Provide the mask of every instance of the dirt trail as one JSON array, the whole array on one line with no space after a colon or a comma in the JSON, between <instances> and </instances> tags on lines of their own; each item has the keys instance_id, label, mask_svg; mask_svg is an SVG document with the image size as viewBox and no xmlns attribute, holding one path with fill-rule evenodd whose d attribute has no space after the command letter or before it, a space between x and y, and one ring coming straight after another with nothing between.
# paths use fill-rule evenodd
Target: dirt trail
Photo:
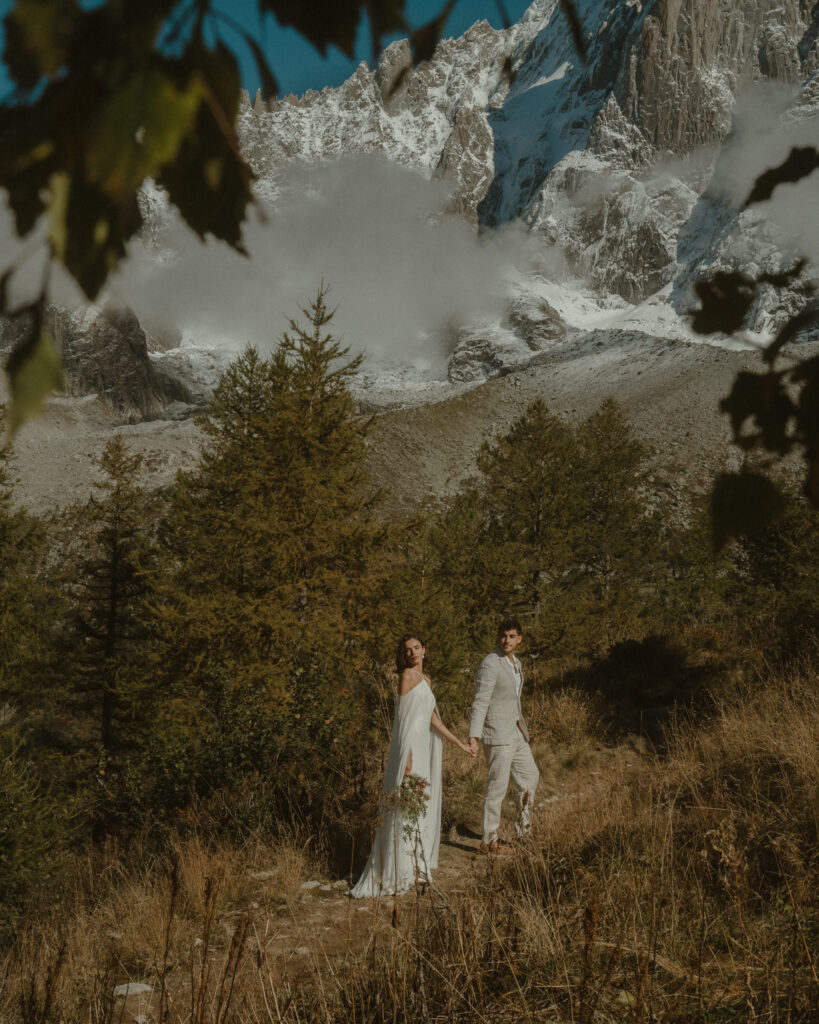
<instances>
[{"instance_id":1,"label":"dirt trail","mask_svg":"<svg viewBox=\"0 0 819 1024\"><path fill-rule=\"evenodd\" d=\"M354 900L347 895L345 883L327 883L301 891L291 905L293 914L275 921L268 936L268 953L283 967L288 981L295 982L328 966L340 957L364 951L377 933L393 927L394 912L397 905L399 921L417 898L435 897L436 892L448 896L474 888L476 876L488 870L487 856L478 851L480 836L469 829L462 826L442 840L438 867L433 876L433 892L425 885L397 897ZM344 884L344 893L338 890Z\"/></svg>"},{"instance_id":2,"label":"dirt trail","mask_svg":"<svg viewBox=\"0 0 819 1024\"><path fill-rule=\"evenodd\" d=\"M479 801L468 821L458 823L442 838L439 861L431 887L422 885L396 898L351 900L347 881L313 877L273 905L266 898L265 879L274 872L259 872L250 876L259 880L258 896L248 904L234 907L220 915L209 954L218 975L239 923L248 920L244 958L262 965L282 992L319 978L330 979L347 957L365 954L375 943L394 934L396 906L399 930L411 923L415 906L477 893L486 888L498 859L479 852ZM596 802L620 788L629 787L637 776L648 770L649 762L629 746L594 750L585 764L556 778L551 765L544 763L533 821L535 849L564 826L567 816L576 816L586 801ZM158 982L148 991L137 992L117 1000L117 1019L130 1024L152 1024L159 1019ZM179 1006L190 1000L189 972L180 970L178 976L169 976L168 986ZM504 807L504 822L507 828L515 809L510 797ZM515 857L528 857L525 846L516 852Z\"/></svg>"}]
</instances>

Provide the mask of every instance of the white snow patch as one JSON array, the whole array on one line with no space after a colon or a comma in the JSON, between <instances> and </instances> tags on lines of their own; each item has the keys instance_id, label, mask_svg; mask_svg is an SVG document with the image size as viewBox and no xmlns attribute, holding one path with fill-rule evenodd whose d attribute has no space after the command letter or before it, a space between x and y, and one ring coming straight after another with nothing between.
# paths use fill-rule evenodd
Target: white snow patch
<instances>
[{"instance_id":1,"label":"white snow patch","mask_svg":"<svg viewBox=\"0 0 819 1024\"><path fill-rule=\"evenodd\" d=\"M526 92L538 87L561 79L565 77L567 71L574 66L568 61L564 61L556 71L549 75L543 77L522 91Z\"/></svg>"}]
</instances>

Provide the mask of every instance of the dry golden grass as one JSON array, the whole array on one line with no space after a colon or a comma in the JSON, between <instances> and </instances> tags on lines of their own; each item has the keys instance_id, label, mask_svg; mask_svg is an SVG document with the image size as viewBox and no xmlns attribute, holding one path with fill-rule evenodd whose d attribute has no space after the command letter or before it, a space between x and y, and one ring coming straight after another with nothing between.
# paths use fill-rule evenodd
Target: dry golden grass
<instances>
[{"instance_id":1,"label":"dry golden grass","mask_svg":"<svg viewBox=\"0 0 819 1024\"><path fill-rule=\"evenodd\" d=\"M155 988L149 1013L172 1024L440 1021L633 1022L813 1022L819 1020L819 687L815 678L774 678L722 701L705 724L677 719L668 731L665 757L638 757L630 748L602 749L595 706L575 691L547 695L536 711L548 740L538 746L545 782L560 798L541 806L529 845L508 862L479 860L457 887L404 897L397 928L349 911L332 910L336 944L315 945L297 980L276 959L278 923L302 880L314 870L301 841L278 848L210 846L200 837L179 844L174 863L155 861L133 875L114 858L107 863L92 858L77 871L76 890L61 920L32 922L0 971L0 1019L30 1023L127 1020L109 993L125 978L150 979ZM474 813L482 779L480 767L450 757L444 803ZM344 950L346 919L362 924Z\"/></svg>"},{"instance_id":2,"label":"dry golden grass","mask_svg":"<svg viewBox=\"0 0 819 1024\"><path fill-rule=\"evenodd\" d=\"M315 867L301 840L282 842L272 847L260 843L240 847L208 843L197 834L178 843L165 858L149 858L139 871L128 870L125 861L110 855L93 854L77 862L72 887L61 907L50 914L48 907L32 914L0 973L0 1020L42 1021L83 1019L108 1020L114 1009L111 994L115 985L143 981L192 963L206 942L209 957L228 955L238 919L263 906L285 910ZM141 859L131 851L128 865Z\"/></svg>"}]
</instances>

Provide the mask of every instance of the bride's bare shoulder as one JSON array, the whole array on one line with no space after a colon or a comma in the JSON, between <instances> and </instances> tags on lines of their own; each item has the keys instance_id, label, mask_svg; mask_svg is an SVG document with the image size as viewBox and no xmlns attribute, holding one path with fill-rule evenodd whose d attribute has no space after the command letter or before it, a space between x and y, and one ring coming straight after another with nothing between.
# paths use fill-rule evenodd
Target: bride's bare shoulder
<instances>
[{"instance_id":1,"label":"bride's bare shoulder","mask_svg":"<svg viewBox=\"0 0 819 1024\"><path fill-rule=\"evenodd\" d=\"M401 675L399 690L400 695L404 696L422 682L423 677L421 673L411 668L405 668Z\"/></svg>"}]
</instances>

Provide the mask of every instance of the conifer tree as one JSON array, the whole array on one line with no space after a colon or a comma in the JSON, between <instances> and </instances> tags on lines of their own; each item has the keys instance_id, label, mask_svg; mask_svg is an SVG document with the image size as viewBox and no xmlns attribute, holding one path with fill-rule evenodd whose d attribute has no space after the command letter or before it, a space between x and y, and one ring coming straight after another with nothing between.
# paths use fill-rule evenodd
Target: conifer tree
<instances>
[{"instance_id":1,"label":"conifer tree","mask_svg":"<svg viewBox=\"0 0 819 1024\"><path fill-rule=\"evenodd\" d=\"M519 614L530 634L532 651L551 649L565 629L555 611L555 603L565 591L574 565L573 556L578 494L572 484L574 449L571 430L549 411L543 401L537 398L503 436L497 437L494 444L484 443L476 461L481 475L479 488L484 534L481 546L487 563L483 569L488 585L484 615L494 620L505 611Z\"/></svg>"},{"instance_id":2,"label":"conifer tree","mask_svg":"<svg viewBox=\"0 0 819 1024\"><path fill-rule=\"evenodd\" d=\"M478 456L477 465L482 475L490 535L503 547L503 557L515 594L510 599L514 607L537 620L544 608L544 601L571 565L571 537L575 511L575 497L570 486L573 453L571 433L540 399L535 399L504 436L498 437L494 445L485 442Z\"/></svg>"},{"instance_id":3,"label":"conifer tree","mask_svg":"<svg viewBox=\"0 0 819 1024\"><path fill-rule=\"evenodd\" d=\"M362 703L353 699L374 651L384 652L382 603L385 572L382 551L386 528L374 517L379 497L368 483L364 458L368 421L358 416L348 385L361 360L350 358L328 328L333 316L323 287L303 312L306 323L292 322L268 359L249 347L226 371L215 390L209 411L201 425L209 441L194 472L179 476L163 536L164 566L154 611L167 695L162 716L167 748L177 749L191 772L190 786L208 785L285 756L306 802L325 799L317 790L334 784L329 768Z\"/></svg>"},{"instance_id":4,"label":"conifer tree","mask_svg":"<svg viewBox=\"0 0 819 1024\"><path fill-rule=\"evenodd\" d=\"M12 452L6 447L0 449L0 942L6 939L28 885L41 881L55 865L66 825L65 807L59 805L43 783L44 761L38 742L39 723L55 696L53 627L56 596L43 580L42 565L48 550L44 525L30 513L14 506ZM0 404L0 436L5 432L4 409Z\"/></svg>"},{"instance_id":5,"label":"conifer tree","mask_svg":"<svg viewBox=\"0 0 819 1024\"><path fill-rule=\"evenodd\" d=\"M645 516L641 491L645 453L616 404L609 401L575 431L536 399L504 435L484 444L476 460L480 475L454 499L433 534L441 572L476 644L485 647L492 639L497 617L505 612L517 613L529 634L529 651L542 654L605 648L621 631L630 629L645 600L641 587L653 569L651 543L657 528Z\"/></svg>"},{"instance_id":6,"label":"conifer tree","mask_svg":"<svg viewBox=\"0 0 819 1024\"><path fill-rule=\"evenodd\" d=\"M620 406L609 397L578 427L577 438L579 447L576 473L579 492L577 557L582 577L587 617L594 623L594 635L589 637L592 646L608 647L614 640L635 631L637 617L646 604L646 593L655 570L661 518L659 511L653 516L647 515L645 497L645 467L647 451L635 436Z\"/></svg>"},{"instance_id":7,"label":"conifer tree","mask_svg":"<svg viewBox=\"0 0 819 1024\"><path fill-rule=\"evenodd\" d=\"M805 499L783 488L785 503L783 515L777 523L740 540L731 552L733 569L729 592L732 606L753 646L786 662L802 659L805 664L816 663L819 653L819 593L816 588L819 577L819 519Z\"/></svg>"},{"instance_id":8,"label":"conifer tree","mask_svg":"<svg viewBox=\"0 0 819 1024\"><path fill-rule=\"evenodd\" d=\"M80 547L70 565L68 588L71 599L73 632L79 639L75 693L92 720L90 740L101 749L104 761L114 758L127 739L123 726L126 719L132 718L144 684L145 659L144 603L148 588L147 574L150 564L149 524L147 517L147 498L138 481L143 456L130 453L120 434L108 441L95 462L102 475L87 503L75 511L74 520Z\"/></svg>"},{"instance_id":9,"label":"conifer tree","mask_svg":"<svg viewBox=\"0 0 819 1024\"><path fill-rule=\"evenodd\" d=\"M37 670L47 661L52 617L49 607L49 592L36 572L46 549L46 537L41 521L26 511L15 507L13 492L12 452L6 447L0 449L0 710L7 701L15 708L38 702L45 688ZM0 405L0 436L5 430L5 411Z\"/></svg>"},{"instance_id":10,"label":"conifer tree","mask_svg":"<svg viewBox=\"0 0 819 1024\"><path fill-rule=\"evenodd\" d=\"M348 383L360 365L326 329L333 316L323 288L304 311L307 327L293 320L269 360L250 347L226 371L215 390L211 406L201 425L209 441L196 470L178 480L166 536L171 568L160 615L168 639L194 677L206 672L213 663L227 670L235 684L263 691L274 701L282 695L287 676L303 651L310 650L339 661L346 657L338 642L359 643L371 636L371 550L384 532L373 516L378 496L367 484L364 460L367 422L357 416Z\"/></svg>"}]
</instances>

